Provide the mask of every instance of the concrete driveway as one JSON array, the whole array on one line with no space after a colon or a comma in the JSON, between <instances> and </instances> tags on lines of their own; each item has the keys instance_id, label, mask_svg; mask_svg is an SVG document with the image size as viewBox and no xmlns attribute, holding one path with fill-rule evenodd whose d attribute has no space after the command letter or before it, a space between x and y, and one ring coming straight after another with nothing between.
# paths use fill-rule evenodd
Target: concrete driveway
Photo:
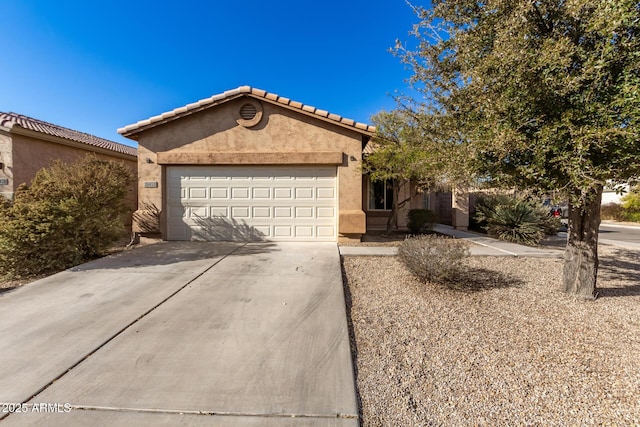
<instances>
[{"instance_id":1,"label":"concrete driveway","mask_svg":"<svg viewBox=\"0 0 640 427\"><path fill-rule=\"evenodd\" d=\"M256 244L182 242L162 242L89 263L0 295L0 400L3 404L0 425L37 425L60 426L84 425L305 426L358 426L358 417L338 250L334 243Z\"/></svg>"}]
</instances>

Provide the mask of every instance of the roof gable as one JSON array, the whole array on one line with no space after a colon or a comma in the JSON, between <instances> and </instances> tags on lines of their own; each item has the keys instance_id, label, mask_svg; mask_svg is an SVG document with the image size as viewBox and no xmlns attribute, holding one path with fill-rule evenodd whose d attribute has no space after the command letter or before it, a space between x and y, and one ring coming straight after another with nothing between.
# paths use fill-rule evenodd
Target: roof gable
<instances>
[{"instance_id":1,"label":"roof gable","mask_svg":"<svg viewBox=\"0 0 640 427\"><path fill-rule=\"evenodd\" d=\"M137 134L145 130L194 113L204 110L242 96L248 96L293 110L329 122L354 130L370 137L375 131L375 127L367 124L358 122L327 111L311 106L259 89L248 86L241 86L236 89L230 90L199 101L124 127L119 129L118 132L128 138L135 139Z\"/></svg>"},{"instance_id":2,"label":"roof gable","mask_svg":"<svg viewBox=\"0 0 640 427\"><path fill-rule=\"evenodd\" d=\"M132 147L86 133L74 130L22 115L11 112L8 113L0 112L0 127L8 128L11 131L15 131L16 127L43 134L76 142L126 155L137 157L137 150Z\"/></svg>"}]
</instances>

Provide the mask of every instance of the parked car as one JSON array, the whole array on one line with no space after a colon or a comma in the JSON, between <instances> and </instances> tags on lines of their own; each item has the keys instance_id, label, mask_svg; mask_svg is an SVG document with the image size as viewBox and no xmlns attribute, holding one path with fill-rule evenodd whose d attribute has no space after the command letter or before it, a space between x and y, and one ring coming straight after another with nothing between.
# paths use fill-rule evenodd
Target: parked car
<instances>
[{"instance_id":1,"label":"parked car","mask_svg":"<svg viewBox=\"0 0 640 427\"><path fill-rule=\"evenodd\" d=\"M554 203L552 199L547 198L543 200L543 206L547 206L549 209L550 215L554 217L560 218L561 223L564 228L568 227L568 202Z\"/></svg>"}]
</instances>

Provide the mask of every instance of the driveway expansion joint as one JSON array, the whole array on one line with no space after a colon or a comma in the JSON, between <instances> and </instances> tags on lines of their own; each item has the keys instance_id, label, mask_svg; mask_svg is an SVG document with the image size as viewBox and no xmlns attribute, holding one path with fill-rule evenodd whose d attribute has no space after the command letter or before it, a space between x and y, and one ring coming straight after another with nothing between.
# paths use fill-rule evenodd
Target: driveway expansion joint
<instances>
[{"instance_id":1,"label":"driveway expansion joint","mask_svg":"<svg viewBox=\"0 0 640 427\"><path fill-rule=\"evenodd\" d=\"M102 343L86 354L49 382L43 386L28 398L21 402L23 405L29 403L53 384L58 381L71 371L123 333L144 318L161 306L198 279L222 261L248 244L244 243L218 259L206 268L158 303L149 309L108 338ZM8 413L0 418L0 422L8 418L13 413Z\"/></svg>"},{"instance_id":2,"label":"driveway expansion joint","mask_svg":"<svg viewBox=\"0 0 640 427\"><path fill-rule=\"evenodd\" d=\"M102 406L80 405L70 405L73 410L99 411L114 412L129 412L152 413L184 415L221 416L230 417L245 417L268 418L307 418L330 419L357 419L359 415L355 414L334 413L336 414L313 414L291 413L262 413L240 412L234 412L210 410L189 410L169 409L147 408L108 407Z\"/></svg>"}]
</instances>

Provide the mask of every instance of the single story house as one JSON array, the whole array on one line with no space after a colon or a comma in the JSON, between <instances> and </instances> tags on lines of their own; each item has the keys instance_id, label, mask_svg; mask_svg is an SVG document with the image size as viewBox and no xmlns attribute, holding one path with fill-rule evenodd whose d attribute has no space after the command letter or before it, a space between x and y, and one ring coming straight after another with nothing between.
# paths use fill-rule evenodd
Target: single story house
<instances>
[{"instance_id":1,"label":"single story house","mask_svg":"<svg viewBox=\"0 0 640 427\"><path fill-rule=\"evenodd\" d=\"M85 133L42 121L34 118L10 112L8 113L0 112L0 194L11 199L18 186L24 183L29 184L39 170L50 165L55 160L60 160L66 162L72 162L90 153L95 154L99 159L112 160L122 162L130 167L136 177L137 171L137 149L132 147ZM133 209L137 208L137 183L133 181L127 199Z\"/></svg>"},{"instance_id":2,"label":"single story house","mask_svg":"<svg viewBox=\"0 0 640 427\"><path fill-rule=\"evenodd\" d=\"M331 241L360 238L367 230L384 225L390 206L390 195L384 183L371 183L361 172L363 151L376 131L374 127L256 88L242 86L119 129L119 133L138 142L139 209L134 216L134 231L143 232L158 231L166 240L246 240ZM429 207L436 203L436 195L417 195L409 207Z\"/></svg>"}]
</instances>

